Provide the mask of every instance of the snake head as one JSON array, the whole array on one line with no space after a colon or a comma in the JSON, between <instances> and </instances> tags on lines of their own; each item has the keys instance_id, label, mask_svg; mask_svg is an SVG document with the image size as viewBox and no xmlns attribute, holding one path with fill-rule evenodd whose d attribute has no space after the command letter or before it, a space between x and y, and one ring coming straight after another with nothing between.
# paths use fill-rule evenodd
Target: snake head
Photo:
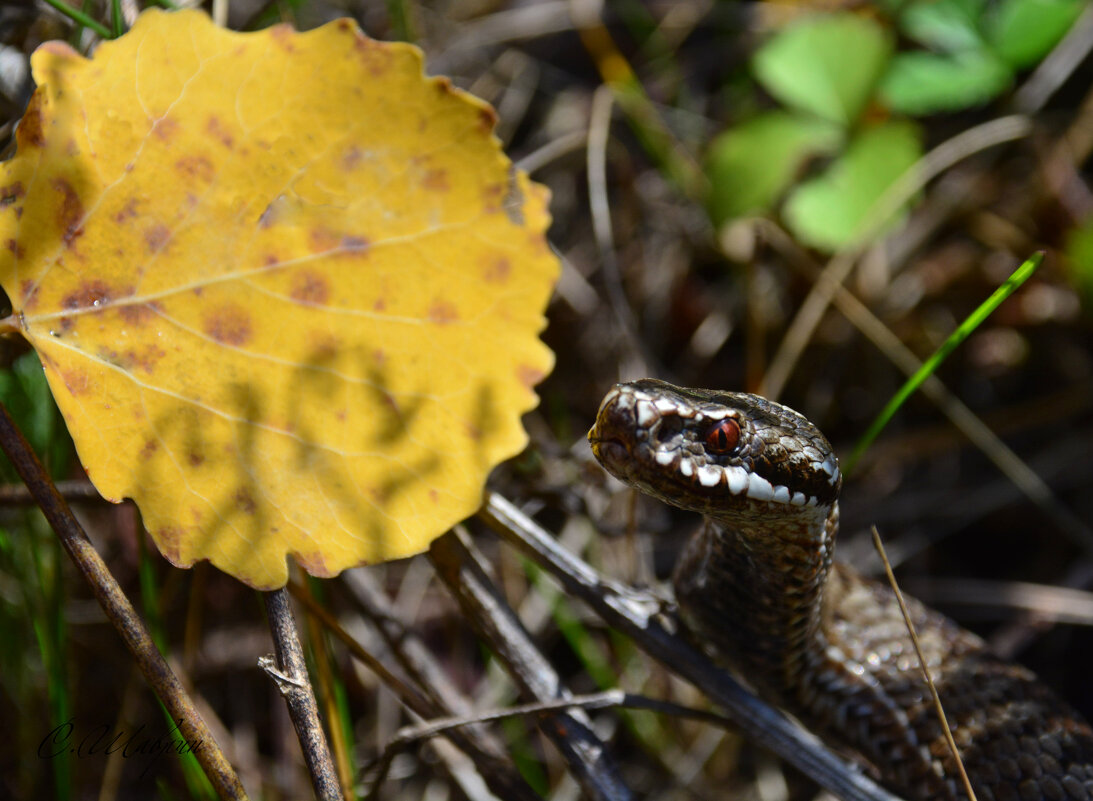
<instances>
[{"instance_id":1,"label":"snake head","mask_svg":"<svg viewBox=\"0 0 1093 801\"><path fill-rule=\"evenodd\" d=\"M782 507L781 514L826 512L838 497L842 477L833 450L821 432L799 413L755 395L681 388L652 378L617 384L605 397L588 437L597 460L615 477L672 505L717 517L770 514L770 506Z\"/></svg>"}]
</instances>

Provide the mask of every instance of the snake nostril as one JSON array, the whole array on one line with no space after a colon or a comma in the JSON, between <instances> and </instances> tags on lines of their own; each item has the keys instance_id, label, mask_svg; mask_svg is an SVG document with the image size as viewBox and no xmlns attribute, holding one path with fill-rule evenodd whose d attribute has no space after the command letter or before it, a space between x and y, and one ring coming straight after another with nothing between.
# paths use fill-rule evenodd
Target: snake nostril
<instances>
[{"instance_id":1,"label":"snake nostril","mask_svg":"<svg viewBox=\"0 0 1093 801\"><path fill-rule=\"evenodd\" d=\"M652 441L658 443L664 443L668 442L679 435L683 429L683 423L678 415L666 415L656 422L651 428L649 433Z\"/></svg>"}]
</instances>

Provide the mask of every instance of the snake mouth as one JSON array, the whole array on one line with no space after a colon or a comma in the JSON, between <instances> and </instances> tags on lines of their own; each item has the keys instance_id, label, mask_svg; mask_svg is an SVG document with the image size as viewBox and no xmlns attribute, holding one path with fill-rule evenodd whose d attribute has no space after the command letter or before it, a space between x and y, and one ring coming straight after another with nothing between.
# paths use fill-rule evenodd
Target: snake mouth
<instances>
[{"instance_id":1,"label":"snake mouth","mask_svg":"<svg viewBox=\"0 0 1093 801\"><path fill-rule=\"evenodd\" d=\"M605 397L588 437L595 457L616 478L682 507L705 512L720 505L726 510L735 506L751 514L758 503L810 509L829 505L837 494L841 479L831 447L817 430L797 413L751 395L680 389L658 381L648 379L615 386Z\"/></svg>"},{"instance_id":2,"label":"snake mouth","mask_svg":"<svg viewBox=\"0 0 1093 801\"><path fill-rule=\"evenodd\" d=\"M624 470L629 465L631 460L630 449L625 441L620 438L608 436L603 436L599 433L598 428L594 426L588 433L588 438L594 457L611 472L617 474L619 470Z\"/></svg>"}]
</instances>

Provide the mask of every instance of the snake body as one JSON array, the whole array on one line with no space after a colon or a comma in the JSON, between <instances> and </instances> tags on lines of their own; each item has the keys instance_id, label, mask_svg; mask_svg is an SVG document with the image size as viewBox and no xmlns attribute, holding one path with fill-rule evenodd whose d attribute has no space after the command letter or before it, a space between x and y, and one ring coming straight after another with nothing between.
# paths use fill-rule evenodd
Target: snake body
<instances>
[{"instance_id":1,"label":"snake body","mask_svg":"<svg viewBox=\"0 0 1093 801\"><path fill-rule=\"evenodd\" d=\"M965 799L893 592L832 560L838 526L841 474L830 444L813 424L792 410L754 395L682 388L648 379L617 385L606 395L589 438L596 458L617 478L667 503L704 515L702 526L685 547L673 577L677 602L688 627L721 661L748 680L763 697L791 713L831 745L858 753L887 787L908 799ZM1093 729L1028 670L992 656L978 637L910 598L908 607L966 770L979 801L1093 800Z\"/></svg>"}]
</instances>

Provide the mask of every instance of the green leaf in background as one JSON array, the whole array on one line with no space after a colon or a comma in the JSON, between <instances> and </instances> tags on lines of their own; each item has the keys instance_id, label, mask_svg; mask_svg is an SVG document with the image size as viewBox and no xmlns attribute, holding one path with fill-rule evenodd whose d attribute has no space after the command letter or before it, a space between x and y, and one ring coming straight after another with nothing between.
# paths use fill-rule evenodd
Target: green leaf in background
<instances>
[{"instance_id":1,"label":"green leaf in background","mask_svg":"<svg viewBox=\"0 0 1093 801\"><path fill-rule=\"evenodd\" d=\"M978 26L986 0L928 0L907 5L899 19L899 27L909 38L935 50L951 53L982 48L984 43Z\"/></svg>"},{"instance_id":2,"label":"green leaf in background","mask_svg":"<svg viewBox=\"0 0 1093 801\"><path fill-rule=\"evenodd\" d=\"M873 20L849 14L836 14L811 17L784 30L763 46L755 56L753 67L757 79L769 93L783 103L843 125L849 125L857 119L885 68L891 51L891 43L886 32Z\"/></svg>"},{"instance_id":3,"label":"green leaf in background","mask_svg":"<svg viewBox=\"0 0 1093 801\"><path fill-rule=\"evenodd\" d=\"M1086 0L1007 0L1000 4L996 14L987 20L988 38L998 55L1014 69L1024 69L1035 65L1062 39L1086 4Z\"/></svg>"},{"instance_id":4,"label":"green leaf in background","mask_svg":"<svg viewBox=\"0 0 1093 801\"><path fill-rule=\"evenodd\" d=\"M760 115L721 134L712 144L707 163L707 171L710 182L710 214L718 226L729 219L769 210L798 174L808 158L835 152L843 142L844 132L840 126L824 120L779 111Z\"/></svg>"},{"instance_id":5,"label":"green leaf in background","mask_svg":"<svg viewBox=\"0 0 1093 801\"><path fill-rule=\"evenodd\" d=\"M1065 263L1072 283L1080 292L1086 304L1093 304L1093 218L1088 218L1083 225L1071 229L1068 233L1065 248L1066 258Z\"/></svg>"},{"instance_id":6,"label":"green leaf in background","mask_svg":"<svg viewBox=\"0 0 1093 801\"><path fill-rule=\"evenodd\" d=\"M922 115L963 109L983 103L995 97L1007 88L1012 80L1012 70L986 50L978 51L967 51L949 56L920 51L901 53L894 57L880 87L880 97L891 110L910 115Z\"/></svg>"},{"instance_id":7,"label":"green leaf in background","mask_svg":"<svg viewBox=\"0 0 1093 801\"><path fill-rule=\"evenodd\" d=\"M893 121L864 131L851 142L844 155L833 164L825 174L800 186L789 198L783 210L783 216L787 225L800 241L822 250L833 251L849 243L863 232L863 225L868 222L871 209L893 182L921 157L920 131L915 124L905 121Z\"/></svg>"}]
</instances>

